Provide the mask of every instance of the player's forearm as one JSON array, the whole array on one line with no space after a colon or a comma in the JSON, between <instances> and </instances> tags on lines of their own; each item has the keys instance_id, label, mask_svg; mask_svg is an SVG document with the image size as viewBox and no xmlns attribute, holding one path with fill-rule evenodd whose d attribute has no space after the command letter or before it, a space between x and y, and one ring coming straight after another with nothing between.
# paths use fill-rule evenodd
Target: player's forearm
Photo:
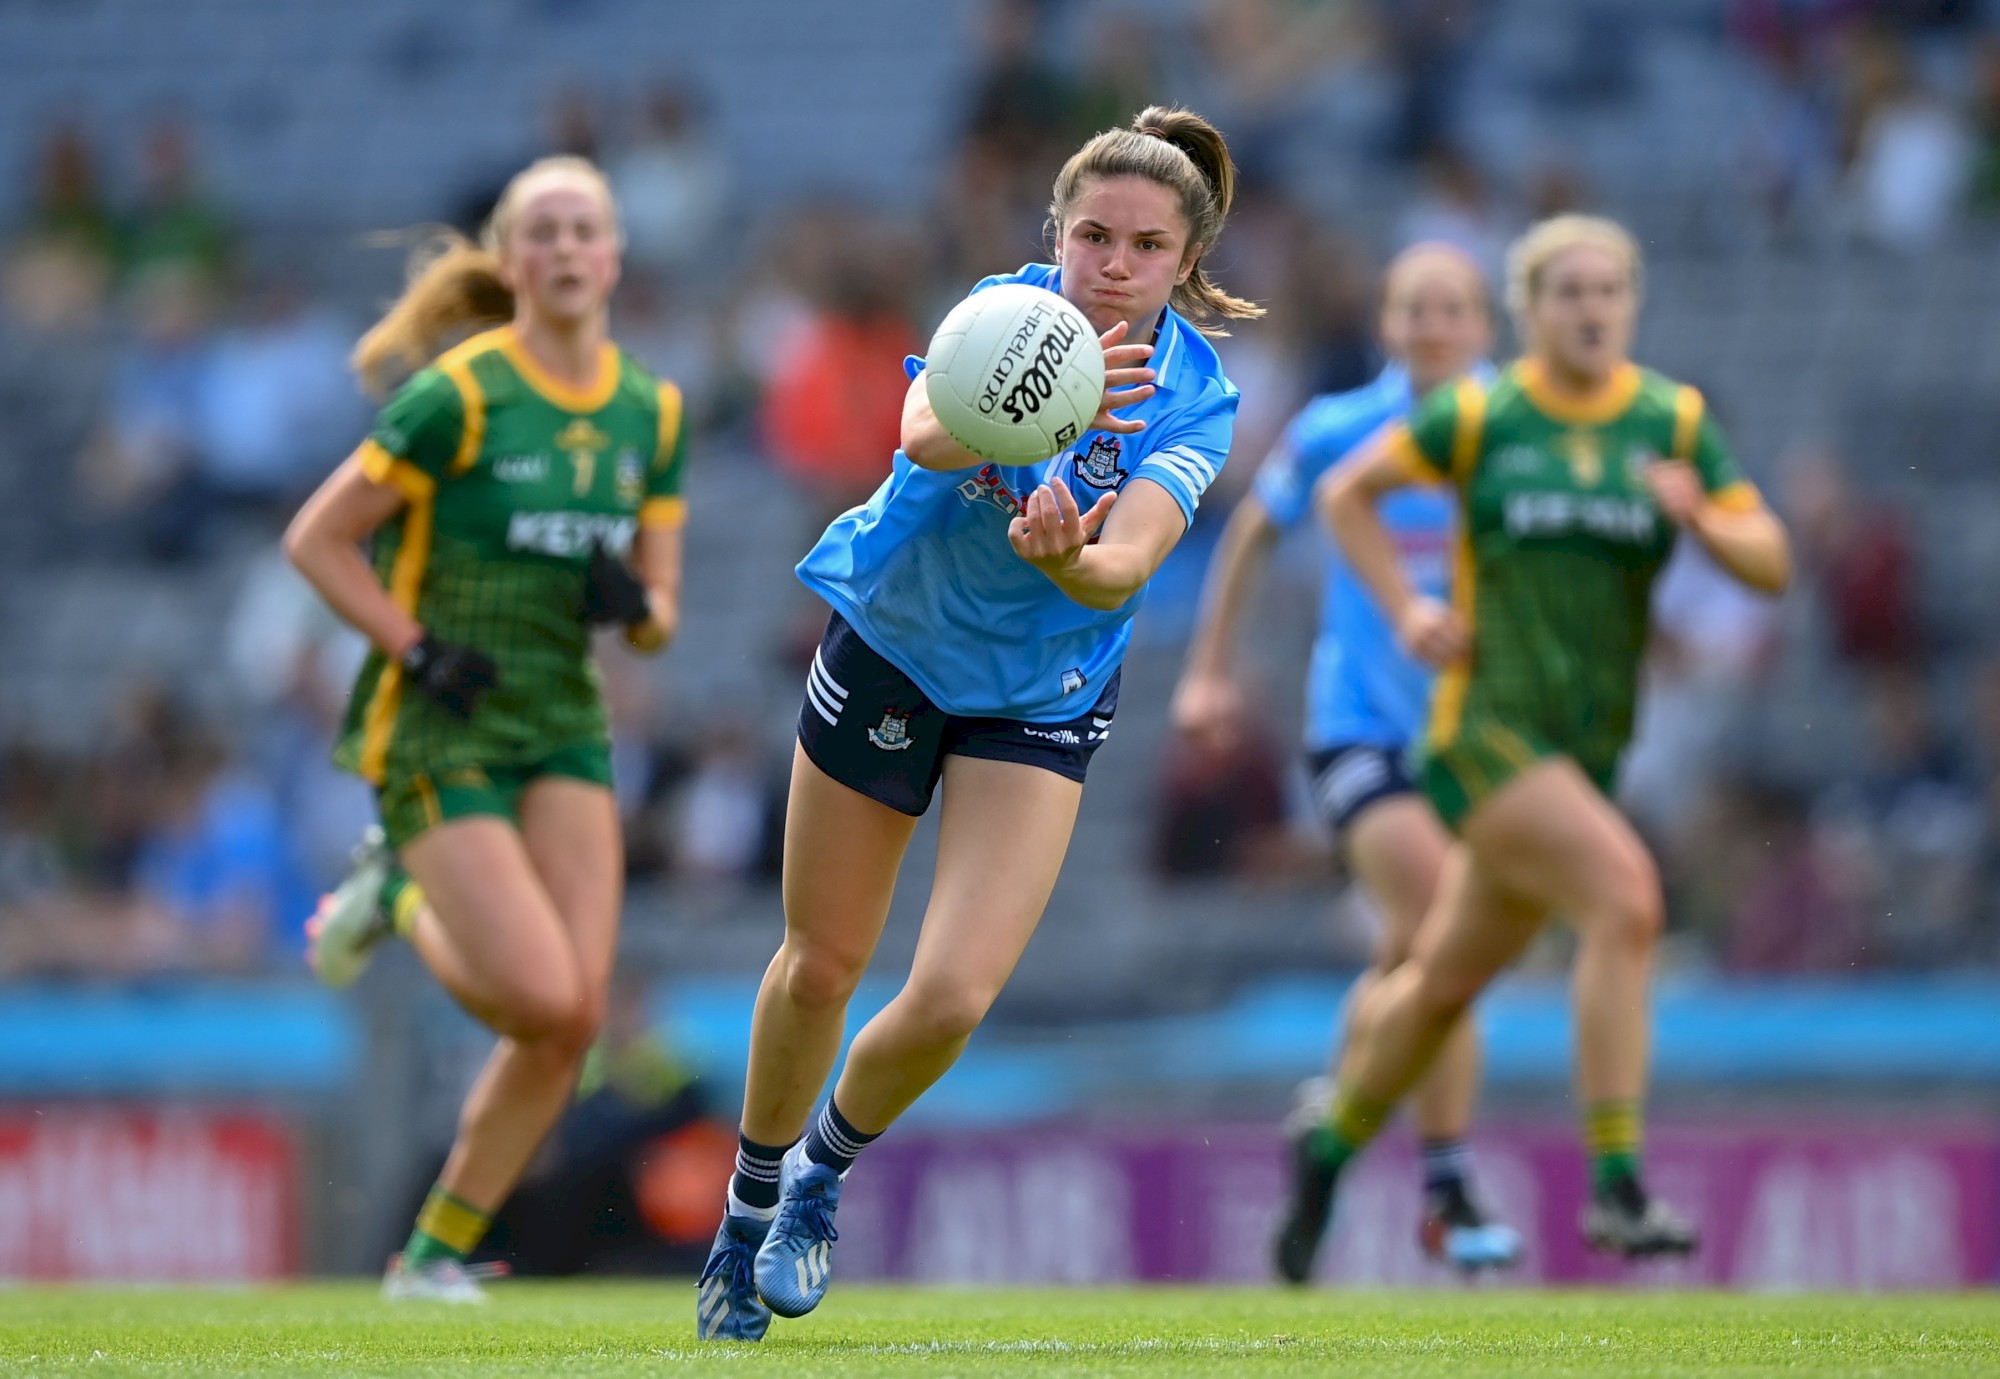
<instances>
[{"instance_id":1,"label":"player's forearm","mask_svg":"<svg viewBox=\"0 0 2000 1379\"><path fill-rule=\"evenodd\" d=\"M916 466L930 470L945 471L976 467L985 462L962 447L947 432L930 407L923 375L919 374L907 392L901 421L900 440L903 453Z\"/></svg>"},{"instance_id":2,"label":"player's forearm","mask_svg":"<svg viewBox=\"0 0 2000 1379\"><path fill-rule=\"evenodd\" d=\"M1150 551L1135 545L1102 542L1080 549L1069 563L1059 569L1041 568L1066 596L1081 606L1098 611L1112 611L1121 607L1137 594L1151 576L1157 563Z\"/></svg>"},{"instance_id":3,"label":"player's forearm","mask_svg":"<svg viewBox=\"0 0 2000 1379\"><path fill-rule=\"evenodd\" d=\"M1790 582L1792 564L1788 538L1781 523L1768 510L1732 511L1707 503L1699 509L1689 528L1711 556L1738 581L1766 594L1780 594Z\"/></svg>"},{"instance_id":4,"label":"player's forearm","mask_svg":"<svg viewBox=\"0 0 2000 1379\"><path fill-rule=\"evenodd\" d=\"M672 641L678 625L678 609L676 604L664 603L656 594L652 602L652 612L648 619L627 629L626 640L629 649L643 655L654 655L665 649Z\"/></svg>"},{"instance_id":5,"label":"player's forearm","mask_svg":"<svg viewBox=\"0 0 2000 1379\"><path fill-rule=\"evenodd\" d=\"M399 658L422 638L424 628L390 598L358 545L307 524L295 523L285 536L286 556L337 615L392 658Z\"/></svg>"},{"instance_id":6,"label":"player's forearm","mask_svg":"<svg viewBox=\"0 0 2000 1379\"><path fill-rule=\"evenodd\" d=\"M679 526L657 526L642 529L636 542L634 553L637 572L647 591L648 618L626 629L626 641L631 650L647 655L656 654L672 642L678 630L683 559L683 533Z\"/></svg>"},{"instance_id":7,"label":"player's forearm","mask_svg":"<svg viewBox=\"0 0 2000 1379\"><path fill-rule=\"evenodd\" d=\"M1224 674L1233 662L1238 628L1247 604L1275 544L1279 532L1261 501L1253 493L1240 501L1226 525L1210 567L1193 636L1189 646L1188 671L1195 674Z\"/></svg>"},{"instance_id":8,"label":"player's forearm","mask_svg":"<svg viewBox=\"0 0 2000 1379\"><path fill-rule=\"evenodd\" d=\"M1395 546L1381 519L1374 495L1345 475L1328 484L1320 501L1320 513L1349 565L1372 594L1392 626L1400 625L1415 596L1404 571Z\"/></svg>"},{"instance_id":9,"label":"player's forearm","mask_svg":"<svg viewBox=\"0 0 2000 1379\"><path fill-rule=\"evenodd\" d=\"M670 587L663 587L648 579L648 618L625 629L627 645L634 651L644 655L654 655L665 649L676 636L680 616L678 580Z\"/></svg>"}]
</instances>

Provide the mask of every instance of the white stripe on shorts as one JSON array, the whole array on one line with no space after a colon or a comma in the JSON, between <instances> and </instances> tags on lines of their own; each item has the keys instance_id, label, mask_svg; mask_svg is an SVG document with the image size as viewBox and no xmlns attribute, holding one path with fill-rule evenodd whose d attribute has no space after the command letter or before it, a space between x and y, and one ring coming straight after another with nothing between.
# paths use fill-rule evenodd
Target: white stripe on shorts
<instances>
[{"instance_id":1,"label":"white stripe on shorts","mask_svg":"<svg viewBox=\"0 0 2000 1379\"><path fill-rule=\"evenodd\" d=\"M831 726L837 726L840 711L839 707L831 707L819 685L817 679L809 673L806 685L807 700L818 714Z\"/></svg>"},{"instance_id":2,"label":"white stripe on shorts","mask_svg":"<svg viewBox=\"0 0 2000 1379\"><path fill-rule=\"evenodd\" d=\"M1385 754L1373 749L1361 749L1346 754L1322 773L1317 783L1316 793L1330 817L1339 817L1364 795L1386 783L1391 776L1390 764Z\"/></svg>"},{"instance_id":3,"label":"white stripe on shorts","mask_svg":"<svg viewBox=\"0 0 2000 1379\"><path fill-rule=\"evenodd\" d=\"M809 678L816 675L824 689L835 703L844 705L849 696L848 691L839 685L826 670L820 652L816 649L812 664L809 670Z\"/></svg>"}]
</instances>

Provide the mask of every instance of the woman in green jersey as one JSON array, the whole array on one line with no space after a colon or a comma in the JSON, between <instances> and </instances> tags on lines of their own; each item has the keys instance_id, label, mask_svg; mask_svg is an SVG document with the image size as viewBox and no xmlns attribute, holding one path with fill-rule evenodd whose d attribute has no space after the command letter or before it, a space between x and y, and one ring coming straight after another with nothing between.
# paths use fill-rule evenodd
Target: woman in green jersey
<instances>
[{"instance_id":1,"label":"woman in green jersey","mask_svg":"<svg viewBox=\"0 0 2000 1379\"><path fill-rule=\"evenodd\" d=\"M1466 1006L1555 914L1575 925L1576 1080L1593 1162L1593 1194L1582 1224L1592 1246L1629 1256L1687 1252L1696 1243L1692 1227L1646 1193L1639 1171L1640 1113L1649 1062L1648 989L1663 912L1659 878L1643 842L1610 801L1617 763L1631 733L1652 585L1679 534L1690 535L1744 584L1776 594L1789 580L1785 532L1738 470L1698 391L1636 367L1627 357L1640 302L1641 258L1632 237L1610 221L1570 215L1537 225L1510 252L1508 292L1527 355L1488 387L1468 380L1432 394L1409 424L1393 428L1329 480L1321 506L1339 542L1411 651L1441 667L1427 732L1423 788L1459 841L1410 960L1383 979L1356 1011L1329 1123L1316 1145L1320 1174L1297 1189L1280 1236L1280 1249L1309 1252L1324 1226L1338 1173L1425 1071ZM1383 494L1414 482L1450 482L1463 514L1451 607L1413 593L1375 509Z\"/></svg>"},{"instance_id":2,"label":"woman in green jersey","mask_svg":"<svg viewBox=\"0 0 2000 1379\"><path fill-rule=\"evenodd\" d=\"M607 306L621 268L618 220L605 180L588 162L564 157L537 162L510 182L479 245L452 237L421 263L403 297L356 348L355 367L368 384L417 369L383 409L375 431L305 505L285 538L290 558L332 607L372 642L335 756L375 785L383 827L312 924L312 958L323 979L344 986L390 932L404 936L450 993L500 1039L467 1100L451 1154L384 1286L387 1295L476 1302L482 1295L464 1262L566 1103L604 1010L621 903L621 837L611 786L606 712L590 650L594 626L619 625L635 650L654 652L670 641L678 620L685 424L680 398L608 340Z\"/></svg>"}]
</instances>

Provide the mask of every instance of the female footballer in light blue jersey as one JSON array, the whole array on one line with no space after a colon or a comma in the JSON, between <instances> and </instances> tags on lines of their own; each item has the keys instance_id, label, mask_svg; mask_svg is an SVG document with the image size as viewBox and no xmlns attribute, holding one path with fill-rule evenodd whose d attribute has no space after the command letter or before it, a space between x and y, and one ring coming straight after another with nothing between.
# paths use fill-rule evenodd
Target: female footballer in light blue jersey
<instances>
[{"instance_id":1,"label":"female footballer in light blue jersey","mask_svg":"<svg viewBox=\"0 0 2000 1379\"><path fill-rule=\"evenodd\" d=\"M1210 569L1201 614L1172 711L1177 728L1200 740L1221 744L1235 731L1242 708L1233 670L1235 640L1255 578L1279 537L1309 511L1319 479L1391 421L1406 419L1429 390L1482 364L1494 341L1487 286L1476 263L1451 246L1424 243L1399 254L1385 274L1380 334L1392 363L1364 388L1314 398L1294 419L1231 516ZM1304 740L1314 797L1354 873L1376 901L1382 920L1373 966L1357 985L1356 997L1405 959L1432 899L1450 841L1446 829L1416 788L1408 758L1427 715L1434 672L1404 650L1367 589L1328 542L1319 626L1307 684ZM1425 1206L1419 1237L1427 1254L1466 1270L1508 1266L1519 1256L1519 1234L1487 1220L1470 1190L1467 1135L1478 1083L1477 1029L1465 1020L1413 1101L1424 1162ZM1442 488L1409 488L1395 494L1382 513L1409 579L1434 597L1448 598L1456 514L1453 496ZM1316 1078L1305 1086L1289 1134L1298 1141L1322 1125L1329 1084ZM1303 1282L1311 1270L1320 1234L1316 1227L1301 1238L1304 1245L1280 1252L1279 1270L1293 1282ZM1299 1174L1294 1196L1319 1177Z\"/></svg>"},{"instance_id":2,"label":"female footballer in light blue jersey","mask_svg":"<svg viewBox=\"0 0 2000 1379\"><path fill-rule=\"evenodd\" d=\"M1106 396L1092 428L1065 453L1028 467L985 464L953 443L930 410L920 371L912 378L892 473L869 503L838 518L798 569L834 612L807 679L787 817L783 882L787 929L756 1003L737 1166L722 1227L698 1288L698 1332L706 1339L760 1340L774 1313L803 1316L825 1293L841 1178L858 1154L952 1065L1009 976L1040 919L1067 848L1088 760L1110 731L1129 626L1149 578L1182 535L1229 451L1237 397L1204 335L1214 318L1258 315L1258 307L1222 292L1201 269L1233 199L1234 169L1220 133L1195 114L1156 107L1084 144L1057 176L1050 211L1055 262L980 283L1026 282L1059 291L1092 321L1106 350ZM857 1034L830 1099L812 1114L839 1051L846 1005L878 941L905 849L940 780L944 788L936 876L910 976L903 990Z\"/></svg>"}]
</instances>

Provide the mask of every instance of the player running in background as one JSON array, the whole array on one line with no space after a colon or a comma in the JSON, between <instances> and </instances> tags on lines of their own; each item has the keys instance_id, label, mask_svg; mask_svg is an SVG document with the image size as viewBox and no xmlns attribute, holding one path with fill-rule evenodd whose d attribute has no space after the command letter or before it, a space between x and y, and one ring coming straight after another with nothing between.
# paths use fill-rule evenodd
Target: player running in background
<instances>
[{"instance_id":1,"label":"player running in background","mask_svg":"<svg viewBox=\"0 0 2000 1379\"><path fill-rule=\"evenodd\" d=\"M1212 563L1187 668L1172 705L1176 727L1203 740L1226 744L1239 725L1243 702L1233 671L1237 632L1253 589L1281 534L1298 523L1320 478L1390 421L1405 419L1428 392L1480 365L1494 343L1487 285L1474 262L1449 245L1419 245L1399 255L1386 270L1380 333L1390 364L1374 382L1355 391L1316 398L1296 417L1231 516ZM1353 872L1376 902L1382 921L1372 968L1355 984L1355 1000L1404 960L1432 899L1451 838L1418 789L1408 758L1429 702L1433 672L1402 649L1376 603L1335 550L1329 549L1307 694L1306 752L1313 793ZM1425 1213L1419 1237L1428 1254L1466 1270L1512 1265L1519 1254L1518 1232L1487 1220L1470 1189L1470 1156L1465 1142L1478 1085L1477 1029L1470 1018L1459 1022L1413 1097L1424 1171ZM1387 497L1381 513L1408 578L1428 597L1447 598L1455 512L1447 489L1415 486ZM1329 1084L1315 1078L1304 1087L1289 1131L1299 1172L1313 1171L1308 1137L1324 1119ZM1304 1282L1313 1258L1310 1251L1283 1260L1292 1282Z\"/></svg>"},{"instance_id":2,"label":"player running in background","mask_svg":"<svg viewBox=\"0 0 2000 1379\"><path fill-rule=\"evenodd\" d=\"M1220 133L1193 113L1156 107L1084 144L1057 176L1050 212L1056 262L980 283L1024 282L1061 292L1102 332L1107 368L1103 409L1071 450L1035 466L987 465L955 444L935 419L914 359L899 453L873 500L836 520L798 569L835 610L806 682L787 818L783 882L786 930L756 1003L737 1167L723 1224L698 1288L698 1330L707 1339L760 1340L773 1313L798 1317L817 1305L827 1284L841 1180L856 1156L952 1065L1012 971L1044 911L1069 841L1088 761L1111 728L1130 622L1149 578L1179 539L1229 451L1237 397L1203 331L1214 318L1258 314L1216 286L1201 268L1231 206L1235 172ZM857 1034L830 1100L813 1112L840 1049L846 1006L879 938L905 848L941 779L944 793L934 882L911 972L901 992Z\"/></svg>"},{"instance_id":3,"label":"player running in background","mask_svg":"<svg viewBox=\"0 0 2000 1379\"><path fill-rule=\"evenodd\" d=\"M1641 1110L1649 1065L1649 985L1664 911L1658 875L1643 842L1610 801L1618 762L1631 734L1653 584L1679 533L1689 534L1745 585L1775 593L1790 579L1786 534L1736 466L1698 391L1637 367L1627 357L1640 302L1642 260L1631 236L1608 220L1566 215L1534 227L1509 253L1508 294L1528 351L1489 388L1469 379L1438 392L1331 478L1322 508L1349 560L1385 609L1406 648L1444 669L1433 697L1422 776L1425 793L1459 838L1410 958L1356 1005L1330 1116L1313 1143L1316 1174L1297 1185L1280 1248L1308 1256L1324 1227L1338 1175L1432 1063L1469 1004L1554 915L1577 928L1574 970L1576 1081L1594 1173L1582 1229L1591 1246L1631 1257L1685 1253L1696 1245L1692 1227L1646 1191L1641 1172ZM1386 495L1413 483L1453 485L1462 523L1451 607L1412 588L1379 511Z\"/></svg>"},{"instance_id":4,"label":"player running in background","mask_svg":"<svg viewBox=\"0 0 2000 1379\"><path fill-rule=\"evenodd\" d=\"M312 924L311 956L323 980L344 986L389 933L401 934L454 997L500 1039L467 1099L451 1155L384 1282L387 1296L476 1302L483 1296L463 1264L568 1100L605 1008L621 904L622 844L612 792L606 712L590 650L594 626L618 625L636 650L657 651L671 639L678 621L685 424L678 390L656 381L608 340L608 303L620 271L620 231L607 183L587 161L562 157L536 163L510 182L479 246L453 236L416 274L402 298L358 346L354 361L365 382L423 365L383 409L375 431L305 505L286 536L291 559L334 609L374 643L353 693L336 760L375 784L383 828ZM442 342L487 327L436 358Z\"/></svg>"}]
</instances>

